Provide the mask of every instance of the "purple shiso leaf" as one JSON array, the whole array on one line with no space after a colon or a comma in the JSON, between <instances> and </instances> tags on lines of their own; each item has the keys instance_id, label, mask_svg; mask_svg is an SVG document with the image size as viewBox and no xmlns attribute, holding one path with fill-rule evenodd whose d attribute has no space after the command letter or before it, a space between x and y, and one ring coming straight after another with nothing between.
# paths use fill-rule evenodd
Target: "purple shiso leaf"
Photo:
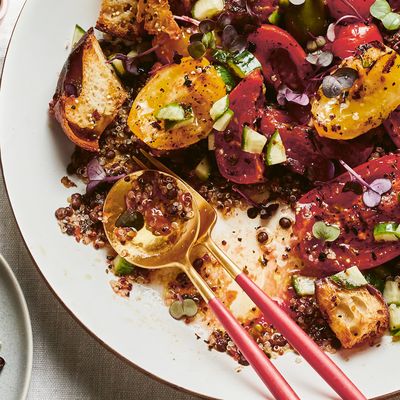
<instances>
[{"instance_id":1,"label":"purple shiso leaf","mask_svg":"<svg viewBox=\"0 0 400 400\"><path fill-rule=\"evenodd\" d=\"M289 102L293 102L303 106L305 106L309 104L309 97L304 93L296 93L292 91L291 92L290 88L286 94L286 98Z\"/></svg>"},{"instance_id":2,"label":"purple shiso leaf","mask_svg":"<svg viewBox=\"0 0 400 400\"><path fill-rule=\"evenodd\" d=\"M87 168L87 173L89 181L86 187L86 193L90 193L99 185L103 183L114 183L126 175L107 176L104 169L97 158L94 158L88 163Z\"/></svg>"},{"instance_id":3,"label":"purple shiso leaf","mask_svg":"<svg viewBox=\"0 0 400 400\"><path fill-rule=\"evenodd\" d=\"M282 85L278 91L277 96L277 100L278 104L283 105L284 105L286 101L296 103L300 105L305 106L309 104L309 97L304 93L297 93L295 92L285 85Z\"/></svg>"},{"instance_id":4,"label":"purple shiso leaf","mask_svg":"<svg viewBox=\"0 0 400 400\"><path fill-rule=\"evenodd\" d=\"M368 207L375 207L379 205L381 201L381 195L387 192L391 189L392 185L389 179L381 178L375 180L369 185L364 179L342 160L339 160L342 166L349 172L352 177L362 185L366 189L363 195L363 200L364 204Z\"/></svg>"},{"instance_id":5,"label":"purple shiso leaf","mask_svg":"<svg viewBox=\"0 0 400 400\"><path fill-rule=\"evenodd\" d=\"M87 165L87 174L89 181L100 180L104 179L106 177L106 173L102 166L97 158L92 158Z\"/></svg>"}]
</instances>

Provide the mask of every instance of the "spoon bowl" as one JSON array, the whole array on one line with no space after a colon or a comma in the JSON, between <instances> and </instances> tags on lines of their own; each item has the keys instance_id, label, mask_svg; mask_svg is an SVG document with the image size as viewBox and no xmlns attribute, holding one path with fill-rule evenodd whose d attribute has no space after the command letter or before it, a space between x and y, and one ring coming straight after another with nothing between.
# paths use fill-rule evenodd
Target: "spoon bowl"
<instances>
[{"instance_id":1,"label":"spoon bowl","mask_svg":"<svg viewBox=\"0 0 400 400\"><path fill-rule=\"evenodd\" d=\"M137 231L132 239L123 241L116 226L118 220L128 208L127 201L128 193L139 184L139 179L146 174L151 174L155 177L158 175L172 179L178 190L185 195L191 192L183 182L166 173L152 170L134 172L119 180L110 190L104 203L103 216L103 223L108 240L117 253L131 263L143 268L155 269L175 266L179 263L186 264L187 255L197 238L199 227L199 211L193 198L191 202L192 210L192 217L175 223L175 229L168 235L159 235L145 222L142 228ZM161 201L159 193L153 193L154 201ZM158 208L155 204L152 210L157 213ZM143 199L144 204L149 204L149 199Z\"/></svg>"}]
</instances>

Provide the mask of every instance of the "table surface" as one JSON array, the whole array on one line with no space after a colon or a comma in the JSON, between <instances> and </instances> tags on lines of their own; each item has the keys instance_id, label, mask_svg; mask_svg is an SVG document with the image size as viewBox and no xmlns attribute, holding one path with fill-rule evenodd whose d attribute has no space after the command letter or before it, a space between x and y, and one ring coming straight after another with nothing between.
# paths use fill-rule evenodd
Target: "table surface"
<instances>
[{"instance_id":1,"label":"table surface","mask_svg":"<svg viewBox=\"0 0 400 400\"><path fill-rule=\"evenodd\" d=\"M180 392L150 378L130 366L105 349L80 326L60 304L43 281L27 252L13 216L7 196L2 176L0 171L0 251L8 261L15 272L25 294L32 321L34 348L32 380L28 400L120 400L124 399L163 400L197 400L198 396L193 396ZM8 12L4 20L0 21L0 71L2 66L7 45L14 23L25 0L11 0Z\"/></svg>"}]
</instances>

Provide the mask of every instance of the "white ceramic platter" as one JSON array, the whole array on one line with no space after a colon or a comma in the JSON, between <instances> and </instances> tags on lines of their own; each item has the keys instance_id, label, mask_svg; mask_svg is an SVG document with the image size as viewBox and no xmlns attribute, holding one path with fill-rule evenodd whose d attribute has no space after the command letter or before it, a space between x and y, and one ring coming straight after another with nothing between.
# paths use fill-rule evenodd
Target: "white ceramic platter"
<instances>
[{"instance_id":1,"label":"white ceramic platter","mask_svg":"<svg viewBox=\"0 0 400 400\"><path fill-rule=\"evenodd\" d=\"M6 262L4 258L0 254L0 338L1 344L0 356L4 358L7 363L0 374L0 396L2 400L25 400L27 395L30 381L32 365L32 333L30 319L28 309L21 289L10 267Z\"/></svg>"},{"instance_id":2,"label":"white ceramic platter","mask_svg":"<svg viewBox=\"0 0 400 400\"><path fill-rule=\"evenodd\" d=\"M86 28L95 24L101 0L28 0L17 25L6 60L0 95L0 140L5 179L15 215L28 247L45 279L63 303L92 334L116 353L155 376L177 386L205 396L229 400L242 399L254 400L268 397L267 392L251 368L245 368L239 373L235 372L237 365L227 355L209 351L202 340L195 340L194 329L171 319L157 292L149 288L135 287L129 302L115 295L109 285L110 276L105 273L104 255L88 247L76 244L74 240L60 233L53 211L65 203L73 189L67 190L59 183L74 147L60 132L58 127L48 116L48 103L53 94L59 73L68 54L73 27L77 23ZM400 389L398 374L398 361L400 357L400 344L393 344L387 336L380 346L350 354L335 355L335 359L355 383L370 397L384 394ZM302 361L292 353L273 361L304 400L337 398L330 388Z\"/></svg>"}]
</instances>

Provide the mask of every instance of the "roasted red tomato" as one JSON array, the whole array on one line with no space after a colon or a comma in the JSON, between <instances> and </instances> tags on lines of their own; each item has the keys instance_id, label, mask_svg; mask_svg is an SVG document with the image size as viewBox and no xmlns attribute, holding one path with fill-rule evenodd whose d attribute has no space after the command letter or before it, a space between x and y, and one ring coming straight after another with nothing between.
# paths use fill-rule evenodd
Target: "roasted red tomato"
<instances>
[{"instance_id":1,"label":"roasted red tomato","mask_svg":"<svg viewBox=\"0 0 400 400\"><path fill-rule=\"evenodd\" d=\"M333 173L330 161L319 154L314 145L312 139L312 131L308 126L299 125L291 118L287 112L270 107L266 107L260 126L260 130L265 136L269 137L277 130L278 130L285 148L287 157L287 165L292 171L305 176L311 180L325 181L333 178Z\"/></svg>"},{"instance_id":2,"label":"roasted red tomato","mask_svg":"<svg viewBox=\"0 0 400 400\"><path fill-rule=\"evenodd\" d=\"M308 75L313 71L310 63L306 61L306 54L297 41L289 34L285 30L273 25L263 25L249 36L249 41L256 46L254 53L258 60L261 62L265 79L277 89L283 84L285 84L294 90L301 90Z\"/></svg>"},{"instance_id":3,"label":"roasted red tomato","mask_svg":"<svg viewBox=\"0 0 400 400\"><path fill-rule=\"evenodd\" d=\"M399 221L400 217L398 197L400 190L400 155L388 155L359 166L355 170L364 180L370 183L376 179L385 177L391 180L392 188L389 192L383 195L380 204L373 208L367 207L362 200L362 195L346 190L345 185L352 180L347 172L330 182L309 192L299 200L296 212L296 222L294 226L294 232L297 237L295 248L303 262L307 271L318 274L327 275L354 266L360 269L367 269L375 267L392 259L400 254L400 241L394 242L378 242L374 240L373 232L375 225L381 222ZM313 236L313 226L318 221L322 221L327 224L337 226L340 230L340 235L335 241L326 242Z\"/></svg>"},{"instance_id":4,"label":"roasted red tomato","mask_svg":"<svg viewBox=\"0 0 400 400\"><path fill-rule=\"evenodd\" d=\"M370 16L370 7L374 2L376 0L327 0L327 3L331 16L336 19L346 15L354 15L359 14L361 17L366 18Z\"/></svg>"},{"instance_id":5,"label":"roasted red tomato","mask_svg":"<svg viewBox=\"0 0 400 400\"><path fill-rule=\"evenodd\" d=\"M215 154L219 170L222 176L231 181L240 184L248 184L262 182L264 179L264 174L265 166L262 154L254 154L243 151L241 147L243 127L247 125L254 128L254 123L261 114L263 105L263 78L259 70L255 70L245 78L241 82L230 94L230 107L234 112L234 116L226 130L223 132L215 132Z\"/></svg>"},{"instance_id":6,"label":"roasted red tomato","mask_svg":"<svg viewBox=\"0 0 400 400\"><path fill-rule=\"evenodd\" d=\"M397 148L400 148L400 108L399 108L394 111L393 111L389 117L383 124L390 137Z\"/></svg>"},{"instance_id":7,"label":"roasted red tomato","mask_svg":"<svg viewBox=\"0 0 400 400\"><path fill-rule=\"evenodd\" d=\"M380 127L372 130L367 133L356 138L344 141L325 138L318 135L314 136L313 140L319 152L329 159L333 159L337 160L340 159L344 161L352 167L357 166L367 161L373 150L375 144L380 137L384 134L384 130Z\"/></svg>"},{"instance_id":8,"label":"roasted red tomato","mask_svg":"<svg viewBox=\"0 0 400 400\"><path fill-rule=\"evenodd\" d=\"M353 56L356 49L361 45L375 41L383 42L383 39L377 26L371 23L367 25L366 23L359 22L358 22L344 26L340 26L336 28L336 38L332 46L332 51L335 56L342 58Z\"/></svg>"}]
</instances>

